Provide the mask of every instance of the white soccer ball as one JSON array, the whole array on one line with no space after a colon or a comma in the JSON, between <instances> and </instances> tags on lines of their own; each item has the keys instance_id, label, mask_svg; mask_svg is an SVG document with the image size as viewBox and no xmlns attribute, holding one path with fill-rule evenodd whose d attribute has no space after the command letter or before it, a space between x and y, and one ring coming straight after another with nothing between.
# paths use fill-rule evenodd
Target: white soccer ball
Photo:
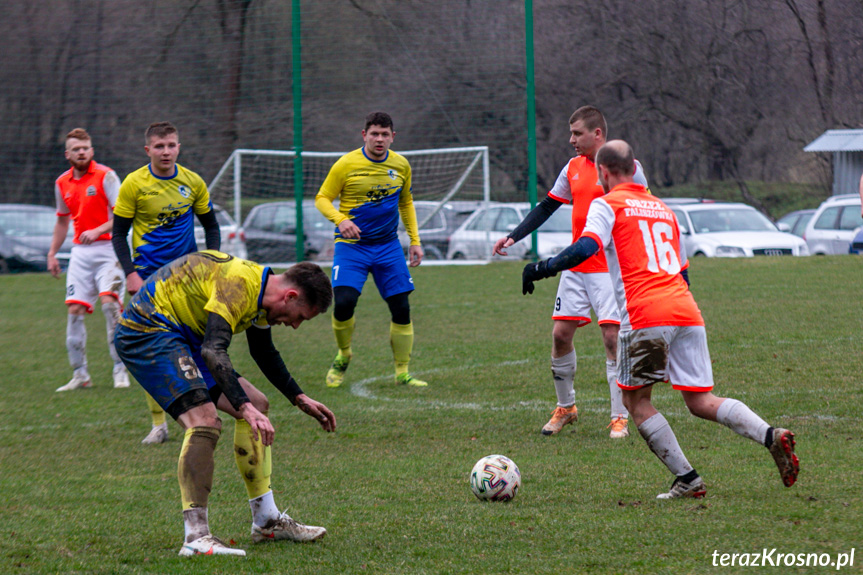
<instances>
[{"instance_id":1,"label":"white soccer ball","mask_svg":"<svg viewBox=\"0 0 863 575\"><path fill-rule=\"evenodd\" d=\"M521 482L521 475L518 467L512 460L502 455L489 455L479 460L474 466L470 476L471 489L478 499L485 501L510 501L516 496Z\"/></svg>"}]
</instances>

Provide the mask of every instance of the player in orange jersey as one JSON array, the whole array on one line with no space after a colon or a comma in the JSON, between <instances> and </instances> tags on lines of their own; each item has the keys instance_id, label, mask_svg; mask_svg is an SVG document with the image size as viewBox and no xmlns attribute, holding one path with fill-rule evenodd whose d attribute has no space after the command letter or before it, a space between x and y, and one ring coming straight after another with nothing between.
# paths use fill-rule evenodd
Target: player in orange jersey
<instances>
[{"instance_id":1,"label":"player in orange jersey","mask_svg":"<svg viewBox=\"0 0 863 575\"><path fill-rule=\"evenodd\" d=\"M56 279L60 274L60 266L56 256L67 235L70 218L74 224L75 235L66 281L66 304L68 308L66 343L69 360L73 370L73 378L66 384L58 388L58 392L90 387L92 383L87 364L85 313L92 313L98 298L105 317L109 352L113 362L113 379L115 388L129 388L129 379L126 369L116 352L113 342L115 330L122 308L121 301L124 285L124 277L111 243L112 215L120 184L117 174L106 166L96 163L90 135L83 129L77 128L66 134L65 157L72 166L55 181L55 197L58 217L47 259L48 269Z\"/></svg>"},{"instance_id":2,"label":"player in orange jersey","mask_svg":"<svg viewBox=\"0 0 863 575\"><path fill-rule=\"evenodd\" d=\"M714 396L712 370L703 319L682 272L685 257L680 247L680 231L674 214L666 205L633 180L635 165L631 147L622 140L607 142L597 153L598 176L607 195L591 203L584 231L578 240L554 258L526 265L523 274L523 293L532 293L534 281L555 275L578 264L604 248L621 314L621 326L618 345L618 384L623 390L623 399L638 429L650 448L675 476L670 491L657 495L659 499L705 496L706 490L703 481L684 455L668 423L651 402L652 385L670 380L674 389L680 390L690 412L697 417L721 423L739 434L762 444L771 452L785 486L790 487L797 479L799 463L794 451L794 434L789 430L772 427L739 400Z\"/></svg>"},{"instance_id":3,"label":"player in orange jersey","mask_svg":"<svg viewBox=\"0 0 863 575\"><path fill-rule=\"evenodd\" d=\"M558 402L550 419L540 431L545 435L555 435L566 425L575 421L579 415L575 403L574 377L577 363L573 340L576 329L591 322L590 309L596 314L606 351L606 372L611 401L610 438L622 438L628 436L628 413L622 401L621 392L617 385L617 339L620 320L604 255L600 252L579 265L562 272L553 313L553 344L551 361L552 373ZM510 234L494 243L493 253L506 256L506 249L538 228L563 204L573 204L572 221L573 242L579 237L585 224L590 203L603 195L594 160L596 152L606 142L607 124L601 112L593 106L585 106L576 110L570 118L570 143L578 154L567 162L547 196ZM639 163L635 178L647 188L647 182Z\"/></svg>"}]
</instances>

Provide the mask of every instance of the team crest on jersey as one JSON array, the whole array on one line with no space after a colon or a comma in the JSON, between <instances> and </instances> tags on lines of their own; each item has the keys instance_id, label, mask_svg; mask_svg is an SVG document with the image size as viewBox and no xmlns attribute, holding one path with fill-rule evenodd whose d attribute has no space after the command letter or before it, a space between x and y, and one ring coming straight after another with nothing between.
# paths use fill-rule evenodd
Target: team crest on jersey
<instances>
[{"instance_id":1,"label":"team crest on jersey","mask_svg":"<svg viewBox=\"0 0 863 575\"><path fill-rule=\"evenodd\" d=\"M390 169L389 171L388 169L388 176L393 180L395 180L397 176L397 174L394 169Z\"/></svg>"},{"instance_id":2,"label":"team crest on jersey","mask_svg":"<svg viewBox=\"0 0 863 575\"><path fill-rule=\"evenodd\" d=\"M92 185L91 185L87 187L86 191L86 195L89 196L95 196L97 192L96 187Z\"/></svg>"},{"instance_id":3,"label":"team crest on jersey","mask_svg":"<svg viewBox=\"0 0 863 575\"><path fill-rule=\"evenodd\" d=\"M189 198L189 197L191 193L190 189L186 186L181 184L178 188L178 193L185 198Z\"/></svg>"}]
</instances>

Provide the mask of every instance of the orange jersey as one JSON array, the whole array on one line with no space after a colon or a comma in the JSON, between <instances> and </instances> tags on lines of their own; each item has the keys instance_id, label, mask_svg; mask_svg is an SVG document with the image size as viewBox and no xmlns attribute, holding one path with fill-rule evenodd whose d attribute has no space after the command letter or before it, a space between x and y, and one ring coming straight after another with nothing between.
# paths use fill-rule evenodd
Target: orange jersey
<instances>
[{"instance_id":1,"label":"orange jersey","mask_svg":"<svg viewBox=\"0 0 863 575\"><path fill-rule=\"evenodd\" d=\"M83 232L98 227L112 218L113 208L117 200L120 184L119 179L114 171L106 166L91 161L87 171L81 179L75 179L72 167L64 173L55 181L55 196L58 216L71 216L74 226L74 244L80 244L79 236ZM100 236L97 240L111 240L111 235L109 231Z\"/></svg>"},{"instance_id":2,"label":"orange jersey","mask_svg":"<svg viewBox=\"0 0 863 575\"><path fill-rule=\"evenodd\" d=\"M604 247L621 315L621 327L636 329L658 326L703 326L704 322L699 309L680 272L686 261L680 250L680 233L677 221L672 211L640 184L626 183L617 186L607 195L593 202L589 211L584 236L591 237Z\"/></svg>"},{"instance_id":3,"label":"orange jersey","mask_svg":"<svg viewBox=\"0 0 863 575\"><path fill-rule=\"evenodd\" d=\"M573 242L577 241L584 229L587 219L589 209L593 200L604 196L604 191L599 180L595 162L585 156L576 156L570 160L560 173L554 185L548 194L552 198L563 203L572 204L572 224ZM605 253L601 251L570 270L575 272L590 273L602 273L609 272ZM636 173L634 177L635 181L647 188L647 182L640 164L636 162Z\"/></svg>"}]
</instances>

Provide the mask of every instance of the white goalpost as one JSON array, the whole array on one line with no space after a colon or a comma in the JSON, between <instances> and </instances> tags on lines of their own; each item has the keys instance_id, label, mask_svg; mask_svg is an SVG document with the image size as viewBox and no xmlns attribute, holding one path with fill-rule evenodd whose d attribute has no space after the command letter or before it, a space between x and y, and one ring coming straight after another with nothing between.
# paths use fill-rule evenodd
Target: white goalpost
<instances>
[{"instance_id":1,"label":"white goalpost","mask_svg":"<svg viewBox=\"0 0 863 575\"><path fill-rule=\"evenodd\" d=\"M418 210L419 230L439 220L438 213L449 205L488 204L490 197L489 154L487 146L396 151L408 159L412 170L412 190L414 201L426 204L422 210ZM209 184L211 199L231 215L239 226L243 226L247 215L255 206L272 202L292 202L296 205L294 189L296 152L292 150L250 149L235 149ZM303 151L302 155L303 185L303 218L316 219L310 204L332 166L345 152L327 152ZM250 249L249 257L253 260L254 249Z\"/></svg>"}]
</instances>

